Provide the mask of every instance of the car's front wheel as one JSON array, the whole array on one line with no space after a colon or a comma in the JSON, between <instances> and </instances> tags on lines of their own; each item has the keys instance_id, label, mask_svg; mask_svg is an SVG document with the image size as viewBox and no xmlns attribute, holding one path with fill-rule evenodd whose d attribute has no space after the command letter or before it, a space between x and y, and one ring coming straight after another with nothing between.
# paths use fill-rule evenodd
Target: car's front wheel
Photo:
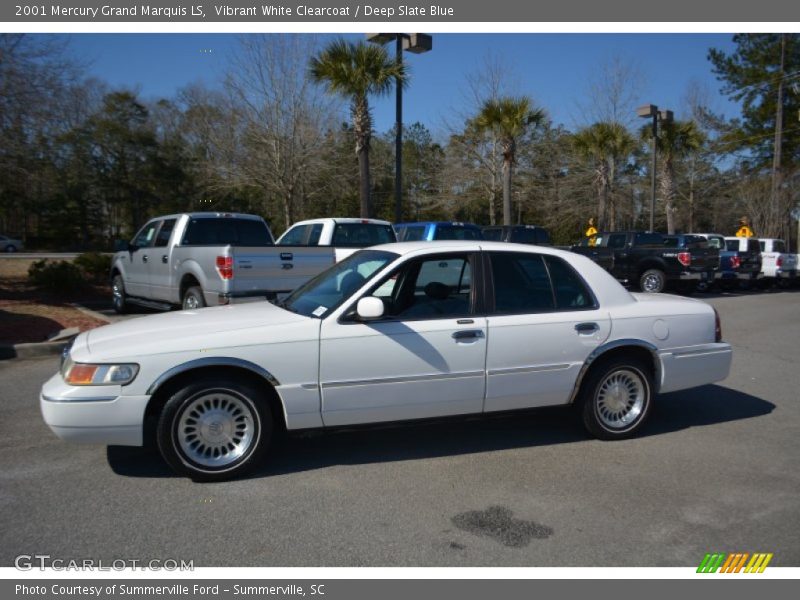
<instances>
[{"instance_id":1,"label":"car's front wheel","mask_svg":"<svg viewBox=\"0 0 800 600\"><path fill-rule=\"evenodd\" d=\"M632 358L628 359L623 357L610 360L595 367L589 374L582 389L582 417L585 428L596 438L608 440L623 439L634 435L641 427L649 414L652 403L652 377L647 366L640 361Z\"/></svg>"},{"instance_id":2,"label":"car's front wheel","mask_svg":"<svg viewBox=\"0 0 800 600\"><path fill-rule=\"evenodd\" d=\"M5 252L9 253L13 253L17 251L16 245L10 244L5 247Z\"/></svg>"},{"instance_id":3,"label":"car's front wheel","mask_svg":"<svg viewBox=\"0 0 800 600\"><path fill-rule=\"evenodd\" d=\"M203 378L186 386L171 396L164 407L157 425L158 446L165 461L178 473L199 481L221 481L244 475L260 462L272 438L273 420L264 391L246 382L237 382L220 378Z\"/></svg>"}]
</instances>

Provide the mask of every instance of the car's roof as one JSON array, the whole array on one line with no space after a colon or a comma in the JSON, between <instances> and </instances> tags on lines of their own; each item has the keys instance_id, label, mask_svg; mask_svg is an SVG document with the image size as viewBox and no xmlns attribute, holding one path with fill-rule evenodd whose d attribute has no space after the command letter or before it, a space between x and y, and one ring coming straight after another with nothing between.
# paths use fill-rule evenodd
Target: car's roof
<instances>
[{"instance_id":1,"label":"car's roof","mask_svg":"<svg viewBox=\"0 0 800 600\"><path fill-rule=\"evenodd\" d=\"M330 222L348 224L348 223L363 224L388 225L391 226L391 222L377 219L368 219L345 217L346 218L336 217L330 218L321 218L304 220L295 223L291 226L300 225L325 223Z\"/></svg>"},{"instance_id":2,"label":"car's roof","mask_svg":"<svg viewBox=\"0 0 800 600\"><path fill-rule=\"evenodd\" d=\"M209 211L201 211L199 212L178 213L165 215L160 215L149 220L151 221L172 218L176 218L176 219L185 215L191 218L232 218L258 220L263 220L262 216L251 214L222 211L215 212Z\"/></svg>"}]
</instances>

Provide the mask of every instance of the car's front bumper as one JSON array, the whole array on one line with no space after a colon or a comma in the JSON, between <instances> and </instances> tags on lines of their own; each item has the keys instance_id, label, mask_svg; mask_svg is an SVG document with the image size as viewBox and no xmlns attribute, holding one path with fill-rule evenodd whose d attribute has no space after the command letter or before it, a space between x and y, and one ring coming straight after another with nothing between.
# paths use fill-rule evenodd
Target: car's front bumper
<instances>
[{"instance_id":1,"label":"car's front bumper","mask_svg":"<svg viewBox=\"0 0 800 600\"><path fill-rule=\"evenodd\" d=\"M143 442L143 427L144 411L151 396L124 396L124 388L120 386L70 386L65 383L60 374L56 374L43 385L40 396L40 407L45 422L59 438L73 442L96 443L115 445L141 446Z\"/></svg>"}]
</instances>

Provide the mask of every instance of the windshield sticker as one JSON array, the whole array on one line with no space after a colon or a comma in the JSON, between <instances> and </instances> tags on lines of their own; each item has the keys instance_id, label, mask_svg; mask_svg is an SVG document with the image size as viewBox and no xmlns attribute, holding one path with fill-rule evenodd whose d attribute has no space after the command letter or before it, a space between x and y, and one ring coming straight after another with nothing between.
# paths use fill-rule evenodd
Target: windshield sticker
<instances>
[{"instance_id":1,"label":"windshield sticker","mask_svg":"<svg viewBox=\"0 0 800 600\"><path fill-rule=\"evenodd\" d=\"M319 306L319 307L315 309L312 313L313 316L318 317L319 317L324 314L327 310L328 309L324 306Z\"/></svg>"}]
</instances>

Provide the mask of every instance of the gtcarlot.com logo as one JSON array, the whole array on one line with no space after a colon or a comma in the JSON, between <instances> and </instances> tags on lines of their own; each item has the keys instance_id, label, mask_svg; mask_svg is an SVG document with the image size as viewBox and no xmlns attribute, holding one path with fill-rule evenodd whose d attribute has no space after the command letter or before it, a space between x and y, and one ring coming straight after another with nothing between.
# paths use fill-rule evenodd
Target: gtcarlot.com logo
<instances>
[{"instance_id":1,"label":"gtcarlot.com logo","mask_svg":"<svg viewBox=\"0 0 800 600\"><path fill-rule=\"evenodd\" d=\"M90 558L67 559L55 558L45 554L35 554L31 555L20 555L15 558L15 568L23 571L51 569L57 571L123 571L127 569L139 570L168 571L194 571L193 560L187 561L179 559L150 559L146 560L134 559L114 559L110 561L106 560Z\"/></svg>"},{"instance_id":2,"label":"gtcarlot.com logo","mask_svg":"<svg viewBox=\"0 0 800 600\"><path fill-rule=\"evenodd\" d=\"M773 557L773 553L706 553L696 572L701 573L763 573Z\"/></svg>"}]
</instances>

